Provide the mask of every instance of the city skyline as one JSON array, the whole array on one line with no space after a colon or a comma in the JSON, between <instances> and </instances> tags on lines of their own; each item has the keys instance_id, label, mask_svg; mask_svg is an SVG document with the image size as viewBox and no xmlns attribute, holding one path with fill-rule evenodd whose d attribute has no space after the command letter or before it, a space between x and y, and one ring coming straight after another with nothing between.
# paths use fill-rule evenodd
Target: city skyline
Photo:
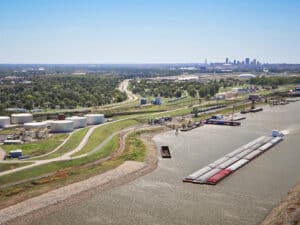
<instances>
[{"instance_id":1,"label":"city skyline","mask_svg":"<svg viewBox=\"0 0 300 225\"><path fill-rule=\"evenodd\" d=\"M237 2L232 0L212 1L190 1L185 3L181 1L146 1L140 0L120 1L116 0L110 1L73 1L67 0L63 1L31 0L27 1L14 0L0 2L0 63L8 63L75 64L79 63L96 64L121 64L170 63L202 63L206 58L208 62L223 62L225 58L234 59L256 58L263 63L300 63L300 49L298 38L300 31L298 24L300 17L297 12L300 8L300 2L293 0L283 1L249 1Z\"/></svg>"}]
</instances>

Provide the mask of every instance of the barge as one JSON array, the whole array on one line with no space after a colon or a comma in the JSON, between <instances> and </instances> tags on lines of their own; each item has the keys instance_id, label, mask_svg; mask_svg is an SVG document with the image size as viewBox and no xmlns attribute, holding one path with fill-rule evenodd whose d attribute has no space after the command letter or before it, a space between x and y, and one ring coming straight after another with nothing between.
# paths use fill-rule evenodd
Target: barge
<instances>
[{"instance_id":1,"label":"barge","mask_svg":"<svg viewBox=\"0 0 300 225\"><path fill-rule=\"evenodd\" d=\"M250 109L250 112L253 113L263 111L263 108L259 107L261 108L256 108Z\"/></svg>"},{"instance_id":2,"label":"barge","mask_svg":"<svg viewBox=\"0 0 300 225\"><path fill-rule=\"evenodd\" d=\"M171 154L168 146L161 146L161 154L162 158L171 158Z\"/></svg>"},{"instance_id":3,"label":"barge","mask_svg":"<svg viewBox=\"0 0 300 225\"><path fill-rule=\"evenodd\" d=\"M233 126L237 126L241 125L241 123L237 121L227 120L221 120L211 119L207 119L206 121L205 119L205 124L221 125Z\"/></svg>"},{"instance_id":4,"label":"barge","mask_svg":"<svg viewBox=\"0 0 300 225\"><path fill-rule=\"evenodd\" d=\"M248 143L233 151L219 159L213 162L199 170L191 174L183 179L183 182L187 182L199 184L209 184L214 185L229 175L245 165L263 153L283 140L283 135L281 132L274 130L276 131L272 131L272 135L268 136L262 136Z\"/></svg>"}]
</instances>

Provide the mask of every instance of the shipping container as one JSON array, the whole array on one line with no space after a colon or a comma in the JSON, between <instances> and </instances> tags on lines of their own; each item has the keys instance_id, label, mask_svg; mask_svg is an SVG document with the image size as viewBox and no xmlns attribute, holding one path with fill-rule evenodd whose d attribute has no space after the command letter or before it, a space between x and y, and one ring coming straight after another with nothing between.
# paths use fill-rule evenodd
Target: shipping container
<instances>
[{"instance_id":1,"label":"shipping container","mask_svg":"<svg viewBox=\"0 0 300 225\"><path fill-rule=\"evenodd\" d=\"M240 159L240 160L236 162L227 168L229 170L234 171L240 168L245 165L245 164L249 162L249 160L245 159Z\"/></svg>"},{"instance_id":2,"label":"shipping container","mask_svg":"<svg viewBox=\"0 0 300 225\"><path fill-rule=\"evenodd\" d=\"M187 181L185 182L191 181L210 171L211 170L213 170L209 167L207 166L193 173L184 179L183 181Z\"/></svg>"},{"instance_id":3,"label":"shipping container","mask_svg":"<svg viewBox=\"0 0 300 225\"><path fill-rule=\"evenodd\" d=\"M258 150L254 150L254 151L244 157L244 159L251 160L258 156L258 155L262 153L262 151Z\"/></svg>"},{"instance_id":4,"label":"shipping container","mask_svg":"<svg viewBox=\"0 0 300 225\"><path fill-rule=\"evenodd\" d=\"M194 180L193 179L193 183L206 183L208 179L216 174L222 170L218 168L214 168L216 169L213 169L203 175L199 177Z\"/></svg>"},{"instance_id":5,"label":"shipping container","mask_svg":"<svg viewBox=\"0 0 300 225\"><path fill-rule=\"evenodd\" d=\"M214 168L220 164L224 162L229 159L229 157L225 157L227 156L223 157L208 165L209 167Z\"/></svg>"},{"instance_id":6,"label":"shipping container","mask_svg":"<svg viewBox=\"0 0 300 225\"><path fill-rule=\"evenodd\" d=\"M227 168L229 166L239 160L239 158L235 157L233 157L223 163L219 165L218 164L218 168L223 169Z\"/></svg>"},{"instance_id":7,"label":"shipping container","mask_svg":"<svg viewBox=\"0 0 300 225\"><path fill-rule=\"evenodd\" d=\"M211 184L215 184L217 183L230 174L233 171L226 169L223 170L211 177L207 180L207 183Z\"/></svg>"}]
</instances>

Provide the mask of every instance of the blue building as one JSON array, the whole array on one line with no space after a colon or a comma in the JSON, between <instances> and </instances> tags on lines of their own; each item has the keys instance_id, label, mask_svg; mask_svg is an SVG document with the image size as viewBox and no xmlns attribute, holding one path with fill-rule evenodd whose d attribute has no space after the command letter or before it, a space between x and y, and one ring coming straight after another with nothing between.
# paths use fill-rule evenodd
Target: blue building
<instances>
[{"instance_id":1,"label":"blue building","mask_svg":"<svg viewBox=\"0 0 300 225\"><path fill-rule=\"evenodd\" d=\"M156 105L161 105L162 103L162 102L161 98L158 97L154 99L153 104Z\"/></svg>"},{"instance_id":2,"label":"blue building","mask_svg":"<svg viewBox=\"0 0 300 225\"><path fill-rule=\"evenodd\" d=\"M141 105L143 105L147 104L147 99L146 98L142 98L140 102Z\"/></svg>"}]
</instances>

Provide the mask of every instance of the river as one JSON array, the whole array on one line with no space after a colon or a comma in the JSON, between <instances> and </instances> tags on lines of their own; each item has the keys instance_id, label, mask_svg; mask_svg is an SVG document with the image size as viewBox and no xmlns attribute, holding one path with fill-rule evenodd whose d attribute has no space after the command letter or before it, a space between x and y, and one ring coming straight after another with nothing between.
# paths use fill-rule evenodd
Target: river
<instances>
[{"instance_id":1,"label":"river","mask_svg":"<svg viewBox=\"0 0 300 225\"><path fill-rule=\"evenodd\" d=\"M175 136L174 131L167 132L156 136L154 139L158 147L162 145L169 145L172 153L172 159L160 159L157 169L151 173L127 184L104 191L100 191L72 205L68 204L50 213L32 219L29 224L62 225L83 225L87 224L120 225L186 225L252 225L259 224L270 211L275 206L287 195L288 190L300 181L300 101L284 106L266 107L263 112L252 114L247 114L247 119L243 121L241 127L230 127L209 125ZM182 178L199 169L230 152L236 148L262 135L270 134L272 129L284 130L288 133L282 142L274 147L219 183L215 186L191 184L182 182Z\"/></svg>"}]
</instances>

